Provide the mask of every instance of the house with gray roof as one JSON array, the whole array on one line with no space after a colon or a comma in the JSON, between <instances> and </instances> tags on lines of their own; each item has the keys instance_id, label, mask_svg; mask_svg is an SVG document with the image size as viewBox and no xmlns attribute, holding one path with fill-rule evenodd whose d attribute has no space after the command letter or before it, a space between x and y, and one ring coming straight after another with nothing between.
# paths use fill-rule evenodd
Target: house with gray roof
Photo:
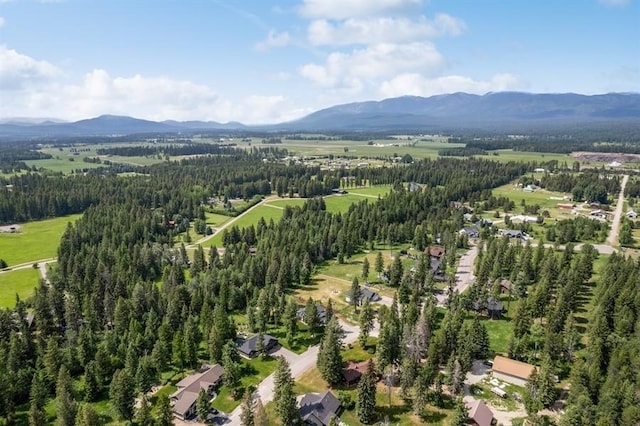
<instances>
[{"instance_id":1,"label":"house with gray roof","mask_svg":"<svg viewBox=\"0 0 640 426\"><path fill-rule=\"evenodd\" d=\"M316 426L327 426L334 417L338 417L342 409L341 403L330 391L323 393L309 393L302 396L299 403L299 412L302 419L306 424Z\"/></svg>"},{"instance_id":2,"label":"house with gray roof","mask_svg":"<svg viewBox=\"0 0 640 426\"><path fill-rule=\"evenodd\" d=\"M175 417L184 421L195 416L196 412L196 404L198 395L201 389L204 389L209 395L213 395L214 391L221 382L224 371L223 367L218 364L206 367L198 373L190 375L186 377L176 384L177 390L170 397L173 412Z\"/></svg>"},{"instance_id":3,"label":"house with gray roof","mask_svg":"<svg viewBox=\"0 0 640 426\"><path fill-rule=\"evenodd\" d=\"M245 340L240 344L238 346L238 352L243 358L251 359L258 355L259 355L257 350L258 348L257 342L260 335L256 334ZM274 337L267 334L263 334L263 343L264 351L267 353L271 351L276 348L279 344L278 340Z\"/></svg>"},{"instance_id":4,"label":"house with gray roof","mask_svg":"<svg viewBox=\"0 0 640 426\"><path fill-rule=\"evenodd\" d=\"M358 305L363 305L366 299L370 302L376 302L381 300L380 295L376 292L369 289L370 288L363 287L360 291L360 297L359 295ZM351 293L350 289L345 296L345 301L348 303L352 303Z\"/></svg>"}]
</instances>

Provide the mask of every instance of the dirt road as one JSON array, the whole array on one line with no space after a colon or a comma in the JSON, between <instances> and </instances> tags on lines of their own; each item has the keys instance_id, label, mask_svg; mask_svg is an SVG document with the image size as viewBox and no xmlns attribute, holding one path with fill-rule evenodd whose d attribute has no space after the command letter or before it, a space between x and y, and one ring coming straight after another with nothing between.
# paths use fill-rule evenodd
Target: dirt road
<instances>
[{"instance_id":1,"label":"dirt road","mask_svg":"<svg viewBox=\"0 0 640 426\"><path fill-rule=\"evenodd\" d=\"M610 233L607 239L607 243L612 246L616 246L618 243L618 236L621 218L622 217L624 202L624 191L630 175L624 175L621 183L621 187L615 211L613 221L611 227Z\"/></svg>"},{"instance_id":2,"label":"dirt road","mask_svg":"<svg viewBox=\"0 0 640 426\"><path fill-rule=\"evenodd\" d=\"M454 291L461 293L465 291L473 282L475 280L475 276L473 272L475 260L478 253L478 249L476 245L472 245L469 251L468 251L461 256L455 277L455 284ZM449 296L446 290L442 293L436 294L436 297L438 306L445 306Z\"/></svg>"}]
</instances>

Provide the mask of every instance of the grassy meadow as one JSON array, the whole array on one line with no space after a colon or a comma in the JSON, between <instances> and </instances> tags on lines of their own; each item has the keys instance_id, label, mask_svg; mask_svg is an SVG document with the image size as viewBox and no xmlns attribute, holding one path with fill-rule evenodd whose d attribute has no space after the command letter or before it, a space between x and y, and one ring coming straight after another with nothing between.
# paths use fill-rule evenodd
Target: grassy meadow
<instances>
[{"instance_id":1,"label":"grassy meadow","mask_svg":"<svg viewBox=\"0 0 640 426\"><path fill-rule=\"evenodd\" d=\"M23 300L31 295L38 285L40 274L39 269L28 268L12 271L0 272L0 308L14 308L16 300L16 293Z\"/></svg>"},{"instance_id":2,"label":"grassy meadow","mask_svg":"<svg viewBox=\"0 0 640 426\"><path fill-rule=\"evenodd\" d=\"M9 267L24 263L55 257L61 237L69 222L75 222L81 215L77 214L57 218L31 222L20 224L20 232L14 233L0 233L0 257L6 261Z\"/></svg>"}]
</instances>

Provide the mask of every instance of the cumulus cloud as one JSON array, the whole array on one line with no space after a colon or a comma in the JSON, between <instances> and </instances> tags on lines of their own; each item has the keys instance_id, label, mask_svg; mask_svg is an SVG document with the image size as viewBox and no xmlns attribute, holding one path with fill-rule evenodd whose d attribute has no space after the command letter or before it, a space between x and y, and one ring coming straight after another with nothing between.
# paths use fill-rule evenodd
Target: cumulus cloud
<instances>
[{"instance_id":1,"label":"cumulus cloud","mask_svg":"<svg viewBox=\"0 0 640 426\"><path fill-rule=\"evenodd\" d=\"M334 52L329 55L324 64L306 64L300 70L301 75L317 84L325 87L358 89L364 85L365 81L380 78L386 78L404 72L417 71L428 73L442 66L444 62L443 58L431 42L413 42L404 44L382 43L355 50L350 53Z\"/></svg>"},{"instance_id":2,"label":"cumulus cloud","mask_svg":"<svg viewBox=\"0 0 640 426\"><path fill-rule=\"evenodd\" d=\"M421 5L423 0L318 0L304 0L299 10L303 16L314 18L343 19L365 16L376 15L396 10L400 10Z\"/></svg>"},{"instance_id":3,"label":"cumulus cloud","mask_svg":"<svg viewBox=\"0 0 640 426\"><path fill-rule=\"evenodd\" d=\"M337 23L324 19L313 20L308 27L308 39L312 45L336 45L369 44L388 42L404 42L427 38L432 38L447 35L459 35L466 29L465 23L460 19L444 14L438 14L433 21L422 16L415 20L403 17L387 17L351 18Z\"/></svg>"},{"instance_id":4,"label":"cumulus cloud","mask_svg":"<svg viewBox=\"0 0 640 426\"><path fill-rule=\"evenodd\" d=\"M39 85L51 80L61 74L61 71L55 66L46 61L40 61L0 45L0 90L18 90Z\"/></svg>"},{"instance_id":5,"label":"cumulus cloud","mask_svg":"<svg viewBox=\"0 0 640 426\"><path fill-rule=\"evenodd\" d=\"M405 73L396 76L389 80L383 82L380 86L379 92L382 97L394 97L406 95L425 96L430 96L440 94L459 92L464 92L477 94L481 94L493 91L498 91L513 90L522 88L522 84L516 76L508 73L494 75L490 80L484 81L478 81L468 77L456 75L441 76L434 78L429 78L417 73Z\"/></svg>"},{"instance_id":6,"label":"cumulus cloud","mask_svg":"<svg viewBox=\"0 0 640 426\"><path fill-rule=\"evenodd\" d=\"M256 44L256 49L261 50L267 50L271 48L283 47L288 45L291 41L291 37L287 31L282 32L278 32L274 30L269 30L268 34L266 39Z\"/></svg>"}]
</instances>

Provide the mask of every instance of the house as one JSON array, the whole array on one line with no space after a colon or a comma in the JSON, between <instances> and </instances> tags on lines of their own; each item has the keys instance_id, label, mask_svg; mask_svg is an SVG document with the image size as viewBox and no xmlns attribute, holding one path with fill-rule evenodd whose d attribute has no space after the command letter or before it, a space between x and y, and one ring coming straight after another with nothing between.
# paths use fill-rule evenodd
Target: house
<instances>
[{"instance_id":1,"label":"house","mask_svg":"<svg viewBox=\"0 0 640 426\"><path fill-rule=\"evenodd\" d=\"M352 387L356 385L359 381L362 376L366 373L368 366L368 361L364 361L359 363L349 362L342 372L343 378L347 387Z\"/></svg>"},{"instance_id":2,"label":"house","mask_svg":"<svg viewBox=\"0 0 640 426\"><path fill-rule=\"evenodd\" d=\"M536 168L535 167L534 172L538 173L542 173L546 172L546 169L542 168Z\"/></svg>"},{"instance_id":3,"label":"house","mask_svg":"<svg viewBox=\"0 0 640 426\"><path fill-rule=\"evenodd\" d=\"M637 218L638 214L633 210L631 210L627 212L626 215L627 218L633 219Z\"/></svg>"},{"instance_id":4,"label":"house","mask_svg":"<svg viewBox=\"0 0 640 426\"><path fill-rule=\"evenodd\" d=\"M467 403L468 415L472 425L481 426L490 426L493 422L494 417L493 413L485 403L479 400L473 401L475 402Z\"/></svg>"},{"instance_id":5,"label":"house","mask_svg":"<svg viewBox=\"0 0 640 426\"><path fill-rule=\"evenodd\" d=\"M495 356L493 363L493 376L504 381L515 385L524 387L526 384L528 379L536 367L533 365L523 362L500 356Z\"/></svg>"},{"instance_id":6,"label":"house","mask_svg":"<svg viewBox=\"0 0 640 426\"><path fill-rule=\"evenodd\" d=\"M238 346L238 351L240 355L247 359L251 359L258 355L257 347L257 343L259 335L260 334L256 334L245 340ZM263 343L264 351L268 353L269 352L279 345L278 340L274 337L267 334L263 334Z\"/></svg>"},{"instance_id":7,"label":"house","mask_svg":"<svg viewBox=\"0 0 640 426\"><path fill-rule=\"evenodd\" d=\"M500 283L500 291L502 294L509 293L510 290L512 289L513 285L510 281L506 279L502 279Z\"/></svg>"},{"instance_id":8,"label":"house","mask_svg":"<svg viewBox=\"0 0 640 426\"><path fill-rule=\"evenodd\" d=\"M379 294L365 287L366 288L361 288L360 293L359 302L358 300L358 305L363 305L366 299L370 302L376 302L382 300ZM352 303L351 293L348 291L345 297L345 301L348 303Z\"/></svg>"},{"instance_id":9,"label":"house","mask_svg":"<svg viewBox=\"0 0 640 426\"><path fill-rule=\"evenodd\" d=\"M174 416L184 421L196 415L196 405L198 394L202 388L211 396L215 389L221 382L224 371L223 367L217 363L213 366L207 366L204 370L192 375L188 376L176 384L178 389L170 397Z\"/></svg>"},{"instance_id":10,"label":"house","mask_svg":"<svg viewBox=\"0 0 640 426\"><path fill-rule=\"evenodd\" d=\"M332 191L333 194L338 194L340 195L348 193L343 189L341 188L333 188Z\"/></svg>"},{"instance_id":11,"label":"house","mask_svg":"<svg viewBox=\"0 0 640 426\"><path fill-rule=\"evenodd\" d=\"M520 230L510 230L506 229L508 230L503 230L501 231L501 235L506 236L509 238L521 239L522 240L527 240L527 234L524 232Z\"/></svg>"},{"instance_id":12,"label":"house","mask_svg":"<svg viewBox=\"0 0 640 426\"><path fill-rule=\"evenodd\" d=\"M412 192L419 191L421 188L421 186L415 182L410 182L409 185L409 191Z\"/></svg>"},{"instance_id":13,"label":"house","mask_svg":"<svg viewBox=\"0 0 640 426\"><path fill-rule=\"evenodd\" d=\"M299 412L301 417L305 424L316 426L327 426L334 417L338 417L342 409L341 403L330 391L323 393L309 393L302 396L299 403Z\"/></svg>"},{"instance_id":14,"label":"house","mask_svg":"<svg viewBox=\"0 0 640 426\"><path fill-rule=\"evenodd\" d=\"M326 316L326 309L321 304L317 303L316 305L317 315L321 324L326 324L327 319ZM297 310L296 315L299 321L306 324L305 319L305 315L306 307L302 307Z\"/></svg>"},{"instance_id":15,"label":"house","mask_svg":"<svg viewBox=\"0 0 640 426\"><path fill-rule=\"evenodd\" d=\"M428 250L430 256L433 257L440 259L444 254L446 250L442 247L438 246L430 246Z\"/></svg>"},{"instance_id":16,"label":"house","mask_svg":"<svg viewBox=\"0 0 640 426\"><path fill-rule=\"evenodd\" d=\"M464 221L469 222L471 222L474 216L472 213L466 213L462 215L464 216L463 217Z\"/></svg>"},{"instance_id":17,"label":"house","mask_svg":"<svg viewBox=\"0 0 640 426\"><path fill-rule=\"evenodd\" d=\"M460 235L465 235L469 238L475 239L479 238L480 234L479 229L476 227L463 227L459 232Z\"/></svg>"},{"instance_id":18,"label":"house","mask_svg":"<svg viewBox=\"0 0 640 426\"><path fill-rule=\"evenodd\" d=\"M435 279L439 280L443 280L445 277L443 270L442 272L441 262L438 258L432 257L430 257L430 270L432 273Z\"/></svg>"},{"instance_id":19,"label":"house","mask_svg":"<svg viewBox=\"0 0 640 426\"><path fill-rule=\"evenodd\" d=\"M488 315L492 318L500 317L503 311L503 303L493 297L489 297L485 303L479 300L473 302L472 306L475 311L480 312L486 310Z\"/></svg>"}]
</instances>

